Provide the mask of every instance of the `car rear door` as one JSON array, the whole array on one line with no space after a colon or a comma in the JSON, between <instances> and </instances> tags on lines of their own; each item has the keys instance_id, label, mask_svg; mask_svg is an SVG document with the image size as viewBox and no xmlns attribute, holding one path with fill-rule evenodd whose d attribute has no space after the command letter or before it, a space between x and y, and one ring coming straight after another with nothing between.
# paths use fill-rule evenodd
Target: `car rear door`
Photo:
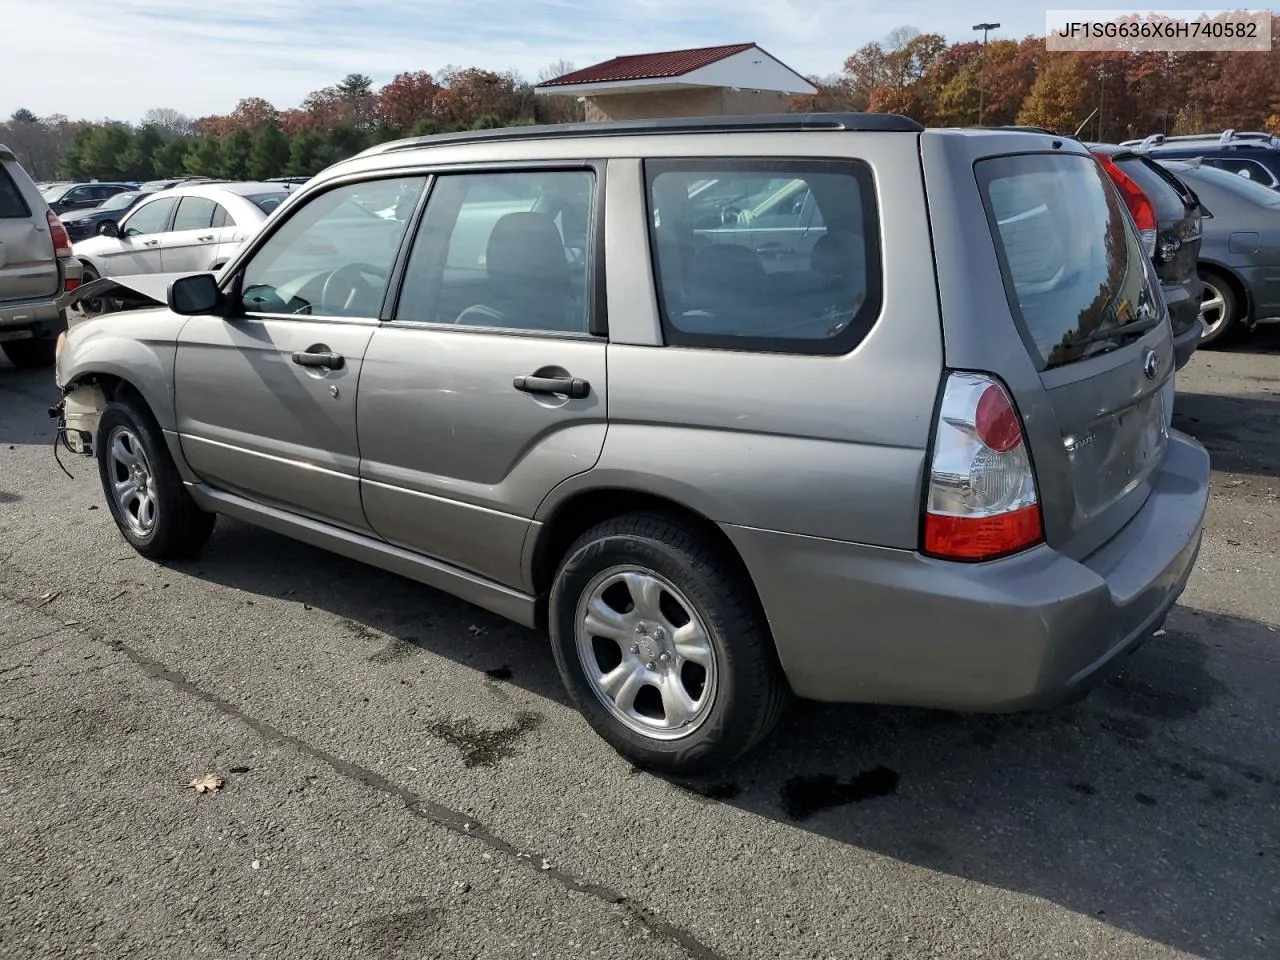
<instances>
[{"instance_id":1,"label":"car rear door","mask_svg":"<svg viewBox=\"0 0 1280 960\"><path fill-rule=\"evenodd\" d=\"M599 308L593 283L600 230L601 172L591 164L573 163L527 170L498 168L438 175L412 246L394 318L374 332L361 377L358 410L362 497L370 526L386 540L515 587L522 587L521 550L538 506L558 483L592 468L601 453L607 428L606 337L591 332Z\"/></svg>"},{"instance_id":2,"label":"car rear door","mask_svg":"<svg viewBox=\"0 0 1280 960\"><path fill-rule=\"evenodd\" d=\"M44 204L27 175L9 153L0 151L0 302L33 300L50 296L58 291L60 280L58 266Z\"/></svg>"},{"instance_id":3,"label":"car rear door","mask_svg":"<svg viewBox=\"0 0 1280 960\"><path fill-rule=\"evenodd\" d=\"M1153 268L1115 186L1092 156L1049 137L1007 133L980 143L926 134L924 151L942 292L948 366L994 372L1009 384L1027 428L1049 543L1068 555L1083 557L1111 538L1144 504L1168 443L1174 395L1173 335ZM988 152L1005 143L1007 151Z\"/></svg>"},{"instance_id":4,"label":"car rear door","mask_svg":"<svg viewBox=\"0 0 1280 960\"><path fill-rule=\"evenodd\" d=\"M207 271L212 265L221 233L213 224L221 207L213 199L201 196L184 195L179 198L171 229L162 235L160 240L161 270L167 273L190 273Z\"/></svg>"}]
</instances>

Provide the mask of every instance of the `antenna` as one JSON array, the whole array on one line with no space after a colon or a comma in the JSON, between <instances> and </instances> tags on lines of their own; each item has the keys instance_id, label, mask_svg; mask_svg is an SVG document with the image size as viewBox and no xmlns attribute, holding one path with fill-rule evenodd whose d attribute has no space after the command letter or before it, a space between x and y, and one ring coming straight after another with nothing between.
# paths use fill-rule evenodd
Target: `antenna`
<instances>
[{"instance_id":1,"label":"antenna","mask_svg":"<svg viewBox=\"0 0 1280 960\"><path fill-rule=\"evenodd\" d=\"M1098 108L1095 107L1094 109L1076 129L1074 136L1078 139L1080 133L1089 122L1098 112Z\"/></svg>"}]
</instances>

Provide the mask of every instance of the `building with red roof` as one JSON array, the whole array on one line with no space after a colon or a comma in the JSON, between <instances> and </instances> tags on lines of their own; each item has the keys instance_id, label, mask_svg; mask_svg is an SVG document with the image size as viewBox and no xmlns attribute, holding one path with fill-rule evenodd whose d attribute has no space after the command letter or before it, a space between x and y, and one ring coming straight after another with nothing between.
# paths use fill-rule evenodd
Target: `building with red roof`
<instances>
[{"instance_id":1,"label":"building with red roof","mask_svg":"<svg viewBox=\"0 0 1280 960\"><path fill-rule=\"evenodd\" d=\"M584 102L585 119L594 121L689 116L756 114L785 112L789 95L816 93L816 89L807 79L753 43L734 44L618 57L556 77L535 87L537 94L547 96L572 96Z\"/></svg>"}]
</instances>

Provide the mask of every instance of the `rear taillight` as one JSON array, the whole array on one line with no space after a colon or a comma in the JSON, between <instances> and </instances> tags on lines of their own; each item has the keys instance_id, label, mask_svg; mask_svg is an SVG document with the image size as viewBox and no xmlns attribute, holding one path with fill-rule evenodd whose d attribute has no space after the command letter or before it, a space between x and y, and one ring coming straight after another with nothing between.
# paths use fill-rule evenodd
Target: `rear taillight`
<instances>
[{"instance_id":1,"label":"rear taillight","mask_svg":"<svg viewBox=\"0 0 1280 960\"><path fill-rule=\"evenodd\" d=\"M60 259L70 258L73 254L71 239L65 227L55 213L51 209L46 211L46 218L51 234L55 251L55 256Z\"/></svg>"},{"instance_id":2,"label":"rear taillight","mask_svg":"<svg viewBox=\"0 0 1280 960\"><path fill-rule=\"evenodd\" d=\"M1137 226L1145 253L1149 258L1154 256L1156 248L1157 228L1157 220L1154 206L1148 196L1134 180L1128 176L1107 156L1100 154L1094 155L1117 188Z\"/></svg>"},{"instance_id":3,"label":"rear taillight","mask_svg":"<svg viewBox=\"0 0 1280 960\"><path fill-rule=\"evenodd\" d=\"M1006 389L994 377L973 373L951 373L945 384L931 462L922 547L925 554L945 559L971 561L987 560L1017 552L1044 540L1043 525L1034 476L1019 415Z\"/></svg>"}]
</instances>

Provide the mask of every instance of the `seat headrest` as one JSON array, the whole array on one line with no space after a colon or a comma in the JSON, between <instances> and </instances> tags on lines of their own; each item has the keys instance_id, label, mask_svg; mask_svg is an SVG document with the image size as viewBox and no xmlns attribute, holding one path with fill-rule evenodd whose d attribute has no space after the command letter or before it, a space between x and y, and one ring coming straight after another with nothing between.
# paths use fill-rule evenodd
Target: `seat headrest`
<instances>
[{"instance_id":1,"label":"seat headrest","mask_svg":"<svg viewBox=\"0 0 1280 960\"><path fill-rule=\"evenodd\" d=\"M690 294L696 301L754 303L765 293L767 274L757 254L752 250L736 244L714 244L697 250L692 262L689 281Z\"/></svg>"},{"instance_id":2,"label":"seat headrest","mask_svg":"<svg viewBox=\"0 0 1280 960\"><path fill-rule=\"evenodd\" d=\"M857 234L842 232L827 232L815 242L810 255L810 263L812 269L826 276L831 277L856 275L861 276L865 269L865 243Z\"/></svg>"},{"instance_id":3,"label":"seat headrest","mask_svg":"<svg viewBox=\"0 0 1280 960\"><path fill-rule=\"evenodd\" d=\"M567 293L570 285L570 269L565 253L563 241L552 217L540 212L517 212L504 215L495 224L486 247L486 270L491 279L516 292Z\"/></svg>"}]
</instances>

